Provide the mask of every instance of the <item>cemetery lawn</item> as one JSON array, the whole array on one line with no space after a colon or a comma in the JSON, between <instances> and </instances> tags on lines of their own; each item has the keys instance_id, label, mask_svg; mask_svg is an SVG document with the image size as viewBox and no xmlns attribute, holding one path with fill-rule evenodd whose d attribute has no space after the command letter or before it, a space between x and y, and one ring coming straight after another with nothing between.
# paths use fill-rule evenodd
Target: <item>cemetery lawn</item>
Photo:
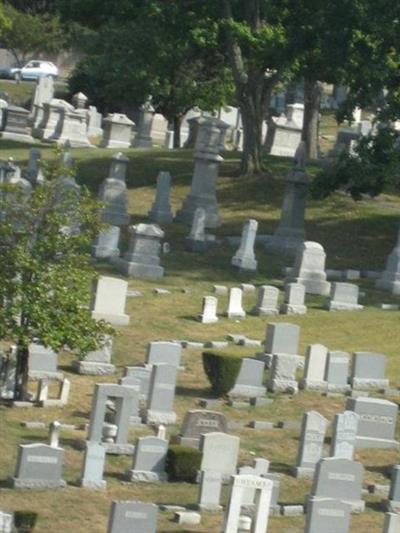
<instances>
[{"instance_id":1,"label":"cemetery lawn","mask_svg":"<svg viewBox=\"0 0 400 533\"><path fill-rule=\"evenodd\" d=\"M28 430L20 425L22 421L35 420L82 424L88 423L94 382L116 382L125 366L143 362L147 343L153 340L187 339L199 341L224 340L229 333L242 333L253 339L263 340L268 319L249 316L240 322L222 317L226 304L226 297L218 297L219 323L201 324L195 320L201 309L202 297L212 293L212 284L235 286L243 282L283 286L282 266L291 266L292 260L272 256L258 246L256 251L259 267L258 274L238 274L229 267L235 249L224 244L202 255L185 252L182 243L189 229L179 223L164 226L172 251L161 258L167 274L162 280L152 281L129 279L129 287L141 292L141 296L127 298L127 312L131 318L130 326L118 329L113 358L119 373L110 377L79 376L71 370L72 354L64 353L60 359L61 369L72 383L69 404L64 409L52 408L11 409L0 406L0 508L14 510L33 510L39 513L37 532L70 531L89 533L104 532L112 499L138 500L192 506L196 503L198 486L187 484L120 484L132 461L127 457L109 457L106 462L107 492L101 493L77 487L83 456L75 447L75 441L86 437L85 430L62 430L60 444L67 450L64 476L69 486L57 491L18 491L7 488L7 477L14 474L18 443L47 442L47 429ZM309 201L306 216L307 239L321 242L327 254L327 268L382 270L387 256L395 244L400 214L400 198L390 193L356 203L340 192L323 201ZM301 355L309 343L323 343L331 349L348 351L375 351L388 355L387 374L394 389L400 386L399 348L400 344L399 312L381 311L380 303L400 303L400 299L374 289L373 281L362 280L359 287L367 294L361 301L366 307L363 311L329 313L321 309L323 298L307 296L308 314L304 316L274 317L269 320L291 322L301 325ZM272 233L279 217L284 185L282 179L292 163L284 158L267 158L268 175L240 180L235 174L239 159L238 154L226 152L218 183L218 198L224 225L214 232L219 236L239 235L244 218L256 218L259 222L259 233ZM176 211L189 190L193 155L191 150L169 151L125 150L130 160L127 182L132 223L144 221L153 201L157 174L161 170L171 171L172 179L172 209ZM240 464L251 464L255 455L271 460L271 471L281 474L280 503L302 504L310 488L310 481L293 479L289 470L295 463L299 441L299 428L256 431L245 426L230 432L241 437ZM345 397L326 398L316 393L300 392L297 396L275 395L273 404L255 408L220 407L230 422L246 425L252 420L300 422L304 412L313 408L332 421L334 414L344 409ZM178 415L178 426L169 429L169 436L177 433L185 412L198 407L199 398L209 396L209 387L201 364L201 350L189 349L183 352L184 371L179 374L175 409ZM77 163L79 181L95 191L108 173L109 160L114 150L72 150ZM397 450L357 450L356 456L365 466L364 484L389 484L389 467L399 461ZM367 507L364 513L352 517L351 532L383 530L383 496L366 494ZM200 526L180 526L171 521L172 512L159 512L157 532L195 531L216 532L220 530L221 516L213 513L204 514ZM275 533L301 533L304 527L304 516L298 517L270 517L268 532ZM30 146L3 140L0 145L0 160L12 156L17 163L26 164ZM232 352L240 356L253 356L257 348L234 348ZM254 304L255 294L245 294L244 307L248 312ZM145 434L153 434L150 430L131 430L130 441ZM45 158L54 157L52 146L40 145ZM171 294L157 295L152 291L156 287L168 289ZM113 274L108 265L100 265L99 270L105 274ZM387 398L398 403L398 398Z\"/></svg>"}]
</instances>

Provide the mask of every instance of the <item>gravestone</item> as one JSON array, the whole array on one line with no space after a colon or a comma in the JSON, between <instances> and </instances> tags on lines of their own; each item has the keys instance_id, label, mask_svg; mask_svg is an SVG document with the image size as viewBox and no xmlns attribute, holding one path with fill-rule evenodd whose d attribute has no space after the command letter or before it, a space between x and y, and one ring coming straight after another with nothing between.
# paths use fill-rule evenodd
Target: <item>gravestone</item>
<instances>
[{"instance_id":1,"label":"gravestone","mask_svg":"<svg viewBox=\"0 0 400 533\"><path fill-rule=\"evenodd\" d=\"M202 117L198 119L199 124L199 128L196 140L194 156L194 170L190 192L184 201L181 208L176 215L177 220L191 226L196 208L203 207L206 212L206 228L213 228L217 227L221 224L216 196L216 182L219 170L219 166L223 159L219 154L221 139L229 125L216 118L208 117Z\"/></svg>"},{"instance_id":2,"label":"gravestone","mask_svg":"<svg viewBox=\"0 0 400 533\"><path fill-rule=\"evenodd\" d=\"M132 445L127 443L128 437L130 416L134 412L137 401L137 392L133 387L108 383L95 384L95 390L92 402L90 418L88 440L100 444L103 439L103 430L107 404L108 400L112 398L115 402L116 412L114 419L115 424L117 428L115 437L112 442L105 443L106 453L115 454L132 454L134 449Z\"/></svg>"},{"instance_id":3,"label":"gravestone","mask_svg":"<svg viewBox=\"0 0 400 533\"><path fill-rule=\"evenodd\" d=\"M218 299L212 296L203 296L202 312L199 316L199 320L203 323L214 323L218 321L217 311Z\"/></svg>"},{"instance_id":4,"label":"gravestone","mask_svg":"<svg viewBox=\"0 0 400 533\"><path fill-rule=\"evenodd\" d=\"M316 411L311 411L304 414L302 422L299 451L295 469L295 476L301 478L313 478L316 465L322 456L324 442L328 421Z\"/></svg>"},{"instance_id":5,"label":"gravestone","mask_svg":"<svg viewBox=\"0 0 400 533\"><path fill-rule=\"evenodd\" d=\"M227 314L228 318L245 318L246 314L242 306L242 289L237 287L229 288L229 292L228 305Z\"/></svg>"},{"instance_id":6,"label":"gravestone","mask_svg":"<svg viewBox=\"0 0 400 533\"><path fill-rule=\"evenodd\" d=\"M50 102L43 103L43 117L41 121L34 130L34 136L44 141L56 141L59 137L63 122L66 112L75 110L73 106L65 101L60 99L53 98Z\"/></svg>"},{"instance_id":7,"label":"gravestone","mask_svg":"<svg viewBox=\"0 0 400 533\"><path fill-rule=\"evenodd\" d=\"M251 533L265 533L267 530L271 498L273 485L272 481L259 476L249 475L234 475L231 479L231 490L228 505L227 507L222 531L225 533L235 533L238 531L244 492L249 488L253 488L256 492L254 517L252 521Z\"/></svg>"},{"instance_id":8,"label":"gravestone","mask_svg":"<svg viewBox=\"0 0 400 533\"><path fill-rule=\"evenodd\" d=\"M79 374L88 375L104 375L113 374L115 371L115 366L111 362L113 343L112 335L105 335L103 341L97 350L89 351L82 360L77 360L73 361L72 366Z\"/></svg>"},{"instance_id":9,"label":"gravestone","mask_svg":"<svg viewBox=\"0 0 400 533\"><path fill-rule=\"evenodd\" d=\"M353 356L350 381L353 388L359 390L387 389L389 385L389 380L385 378L386 357L382 354L369 352L355 352Z\"/></svg>"},{"instance_id":10,"label":"gravestone","mask_svg":"<svg viewBox=\"0 0 400 533\"><path fill-rule=\"evenodd\" d=\"M150 220L158 224L162 224L171 223L173 220L173 214L171 209L170 200L171 176L169 172L159 172L157 179L156 197L151 209L148 214Z\"/></svg>"},{"instance_id":11,"label":"gravestone","mask_svg":"<svg viewBox=\"0 0 400 533\"><path fill-rule=\"evenodd\" d=\"M127 471L126 475L129 481L136 482L150 482L165 481L167 478L165 471L166 456L168 451L168 441L157 437L146 437L138 438L135 449L132 469Z\"/></svg>"},{"instance_id":12,"label":"gravestone","mask_svg":"<svg viewBox=\"0 0 400 533\"><path fill-rule=\"evenodd\" d=\"M397 237L397 242L395 246L390 254L387 259L385 269L382 273L380 277L376 282L376 287L383 290L387 290L396 295L400 295L400 228Z\"/></svg>"},{"instance_id":13,"label":"gravestone","mask_svg":"<svg viewBox=\"0 0 400 533\"><path fill-rule=\"evenodd\" d=\"M93 286L91 309L93 318L97 320L104 320L114 325L128 325L130 320L129 315L125 314L125 307L127 294L128 284L125 280L104 276L100 276L95 282Z\"/></svg>"},{"instance_id":14,"label":"gravestone","mask_svg":"<svg viewBox=\"0 0 400 533\"><path fill-rule=\"evenodd\" d=\"M331 456L353 460L354 451L359 420L359 415L358 415L352 411L345 411L342 413L336 414L334 418L330 451Z\"/></svg>"},{"instance_id":15,"label":"gravestone","mask_svg":"<svg viewBox=\"0 0 400 533\"><path fill-rule=\"evenodd\" d=\"M294 255L299 246L303 244L305 236L304 224L304 220L306 204L306 199L310 181L308 176L305 171L305 144L301 142L296 151L293 168L289 172L285 179L286 183L280 221L277 228L272 236L267 239L265 243L266 249L270 251L287 255Z\"/></svg>"},{"instance_id":16,"label":"gravestone","mask_svg":"<svg viewBox=\"0 0 400 533\"><path fill-rule=\"evenodd\" d=\"M102 183L99 190L99 199L104 205L101 211L101 217L103 222L112 226L124 226L129 224L130 218L128 211L128 199L126 181L126 175L129 159L123 154L119 152L112 157L110 166L109 175ZM107 227L105 231L109 231Z\"/></svg>"},{"instance_id":17,"label":"gravestone","mask_svg":"<svg viewBox=\"0 0 400 533\"><path fill-rule=\"evenodd\" d=\"M113 148L122 149L129 148L131 144L132 130L135 125L125 114L112 113L108 115L103 122L103 138L101 146L105 148Z\"/></svg>"},{"instance_id":18,"label":"gravestone","mask_svg":"<svg viewBox=\"0 0 400 533\"><path fill-rule=\"evenodd\" d=\"M216 411L202 410L188 410L183 421L181 431L178 440L179 444L186 446L190 446L195 448L199 447L201 435L212 432L225 433L227 432L227 422L224 414Z\"/></svg>"},{"instance_id":19,"label":"gravestone","mask_svg":"<svg viewBox=\"0 0 400 533\"><path fill-rule=\"evenodd\" d=\"M37 79L37 83L35 89L34 96L32 100L31 108L31 112L32 132L36 129L41 122L43 118L44 111L43 104L48 103L53 99L54 95L54 79L50 76L42 76Z\"/></svg>"},{"instance_id":20,"label":"gravestone","mask_svg":"<svg viewBox=\"0 0 400 533\"><path fill-rule=\"evenodd\" d=\"M295 155L296 148L301 141L301 136L303 124L304 110L304 104L300 103L295 103L286 105L286 113L276 117L272 117L268 122L268 130L265 144L267 152L271 155L291 157Z\"/></svg>"},{"instance_id":21,"label":"gravestone","mask_svg":"<svg viewBox=\"0 0 400 533\"><path fill-rule=\"evenodd\" d=\"M200 450L202 453L202 458L200 470L205 471L217 472L221 474L224 481L228 480L230 476L236 473L236 467L238 459L240 444L240 437L229 435L225 433L215 432L211 432L206 434L202 434L200 438Z\"/></svg>"},{"instance_id":22,"label":"gravestone","mask_svg":"<svg viewBox=\"0 0 400 533\"><path fill-rule=\"evenodd\" d=\"M281 322L279 323L268 323L266 330L265 353L271 355L281 353L295 355L297 355L299 351L299 346L300 328L298 325Z\"/></svg>"},{"instance_id":23,"label":"gravestone","mask_svg":"<svg viewBox=\"0 0 400 533\"><path fill-rule=\"evenodd\" d=\"M33 186L44 182L44 178L42 170L40 166L41 156L42 158L41 151L37 148L31 148L29 152L29 157L28 164L25 170L24 174L24 178L28 180Z\"/></svg>"},{"instance_id":24,"label":"gravestone","mask_svg":"<svg viewBox=\"0 0 400 533\"><path fill-rule=\"evenodd\" d=\"M362 512L365 507L365 503L361 498L364 469L363 464L348 459L329 457L320 460L317 465L312 487L310 495L322 498L330 498L342 501L350 505L353 512Z\"/></svg>"},{"instance_id":25,"label":"gravestone","mask_svg":"<svg viewBox=\"0 0 400 533\"><path fill-rule=\"evenodd\" d=\"M161 241L165 235L163 230L159 226L141 223L128 228L131 234L128 251L124 254L123 258L114 258L112 262L120 272L129 277L144 278L159 278L164 276L164 268L160 266L160 255Z\"/></svg>"},{"instance_id":26,"label":"gravestone","mask_svg":"<svg viewBox=\"0 0 400 533\"><path fill-rule=\"evenodd\" d=\"M279 314L278 302L279 296L279 289L272 286L264 285L259 288L257 297L257 301L251 312L252 315L261 316L271 315L275 315Z\"/></svg>"},{"instance_id":27,"label":"gravestone","mask_svg":"<svg viewBox=\"0 0 400 533\"><path fill-rule=\"evenodd\" d=\"M73 109L71 110L66 108L63 115L63 119L60 123L56 139L57 144L62 145L67 141L68 141L71 147L78 148L96 148L90 142L87 135L87 113L85 109Z\"/></svg>"},{"instance_id":28,"label":"gravestone","mask_svg":"<svg viewBox=\"0 0 400 533\"><path fill-rule=\"evenodd\" d=\"M383 399L358 397L360 398L349 398L346 403L346 410L353 411L360 416L358 425L356 441L356 448L398 448L399 444L395 439L398 406L394 403Z\"/></svg>"},{"instance_id":29,"label":"gravestone","mask_svg":"<svg viewBox=\"0 0 400 533\"><path fill-rule=\"evenodd\" d=\"M236 252L231 261L231 265L238 268L241 271L257 271L257 262L254 251L254 247L258 226L258 222L253 219L247 219L244 224L239 248Z\"/></svg>"},{"instance_id":30,"label":"gravestone","mask_svg":"<svg viewBox=\"0 0 400 533\"><path fill-rule=\"evenodd\" d=\"M178 368L180 367L180 364L182 352L182 345L176 342L157 341L153 341L148 344L146 356L146 364L152 365L158 363L164 363L169 364Z\"/></svg>"},{"instance_id":31,"label":"gravestone","mask_svg":"<svg viewBox=\"0 0 400 533\"><path fill-rule=\"evenodd\" d=\"M334 392L345 392L351 388L348 384L349 363L350 361L348 353L339 351L328 351L325 370L325 380L327 383L327 390Z\"/></svg>"},{"instance_id":32,"label":"gravestone","mask_svg":"<svg viewBox=\"0 0 400 533\"><path fill-rule=\"evenodd\" d=\"M305 288L303 284L297 283L290 283L285 286L285 291L284 302L281 306L280 311L283 314L306 314L307 308L304 303L305 301Z\"/></svg>"},{"instance_id":33,"label":"gravestone","mask_svg":"<svg viewBox=\"0 0 400 533\"><path fill-rule=\"evenodd\" d=\"M62 477L62 473L64 458L64 450L61 448L53 447L45 444L35 443L36 444L19 445L17 463L15 476L11 478L13 488L48 489L53 489L66 486L66 484Z\"/></svg>"},{"instance_id":34,"label":"gravestone","mask_svg":"<svg viewBox=\"0 0 400 533\"><path fill-rule=\"evenodd\" d=\"M106 482L103 478L105 458L106 449L103 445L95 442L86 441L85 453L81 479L79 484L83 487L94 490L104 490L106 487Z\"/></svg>"},{"instance_id":35,"label":"gravestone","mask_svg":"<svg viewBox=\"0 0 400 533\"><path fill-rule=\"evenodd\" d=\"M135 501L120 501L112 501L107 530L107 533L156 533L158 507L154 504Z\"/></svg>"},{"instance_id":36,"label":"gravestone","mask_svg":"<svg viewBox=\"0 0 400 533\"><path fill-rule=\"evenodd\" d=\"M9 105L4 109L5 123L4 129L1 133L1 137L4 139L29 142L34 142L29 128L29 111L22 107L11 105Z\"/></svg>"},{"instance_id":37,"label":"gravestone","mask_svg":"<svg viewBox=\"0 0 400 533\"><path fill-rule=\"evenodd\" d=\"M120 234L120 228L117 226L110 226L104 230L100 232L94 243L92 247L92 254L94 258L101 259L110 259L116 256L119 256L120 252L118 247Z\"/></svg>"},{"instance_id":38,"label":"gravestone","mask_svg":"<svg viewBox=\"0 0 400 533\"><path fill-rule=\"evenodd\" d=\"M314 497L310 497L307 503L307 512L305 529L305 533L349 533L350 530L351 506L339 500L327 498Z\"/></svg>"},{"instance_id":39,"label":"gravestone","mask_svg":"<svg viewBox=\"0 0 400 533\"><path fill-rule=\"evenodd\" d=\"M57 370L58 358L58 354L51 349L35 342L30 344L28 348L29 352L28 371L30 379L40 379L44 378L59 379L63 379L63 374Z\"/></svg>"},{"instance_id":40,"label":"gravestone","mask_svg":"<svg viewBox=\"0 0 400 533\"><path fill-rule=\"evenodd\" d=\"M325 265L326 255L323 248L318 242L306 241L297 250L294 266L289 277L286 281L303 284L307 294L329 295L330 291L330 284L327 280L327 276L325 270Z\"/></svg>"},{"instance_id":41,"label":"gravestone","mask_svg":"<svg viewBox=\"0 0 400 533\"><path fill-rule=\"evenodd\" d=\"M312 344L307 347L305 362L304 377L300 382L300 388L315 390L326 390L325 372L328 350L324 345L318 344Z\"/></svg>"},{"instance_id":42,"label":"gravestone","mask_svg":"<svg viewBox=\"0 0 400 533\"><path fill-rule=\"evenodd\" d=\"M275 392L284 392L294 394L298 392L298 386L296 378L296 374L298 363L298 356L290 355L283 353L274 354L272 358L271 373L271 377L268 383L268 390Z\"/></svg>"},{"instance_id":43,"label":"gravestone","mask_svg":"<svg viewBox=\"0 0 400 533\"><path fill-rule=\"evenodd\" d=\"M400 513L400 465L396 465L392 467L391 478L391 482L389 494L388 511L396 513Z\"/></svg>"},{"instance_id":44,"label":"gravestone","mask_svg":"<svg viewBox=\"0 0 400 533\"><path fill-rule=\"evenodd\" d=\"M136 366L132 367L125 367L125 376L133 379L139 381L140 385L139 395L139 399L146 401L148 396L150 385L151 373L151 369L147 367Z\"/></svg>"},{"instance_id":45,"label":"gravestone","mask_svg":"<svg viewBox=\"0 0 400 533\"><path fill-rule=\"evenodd\" d=\"M153 122L155 113L155 110L151 102L151 96L140 108L140 113L137 127L137 131L134 142L134 146L137 148L152 148L153 144L151 135Z\"/></svg>"},{"instance_id":46,"label":"gravestone","mask_svg":"<svg viewBox=\"0 0 400 533\"><path fill-rule=\"evenodd\" d=\"M240 370L234 386L229 392L229 396L240 396L252 398L263 396L266 394L266 389L263 385L264 369L264 363L258 360L249 358L242 358Z\"/></svg>"},{"instance_id":47,"label":"gravestone","mask_svg":"<svg viewBox=\"0 0 400 533\"><path fill-rule=\"evenodd\" d=\"M385 516L383 533L398 533L400 530L400 514L394 513L385 513Z\"/></svg>"},{"instance_id":48,"label":"gravestone","mask_svg":"<svg viewBox=\"0 0 400 533\"><path fill-rule=\"evenodd\" d=\"M87 134L89 138L97 137L100 138L103 136L102 121L102 115L98 111L95 106L89 106L87 110Z\"/></svg>"},{"instance_id":49,"label":"gravestone","mask_svg":"<svg viewBox=\"0 0 400 533\"><path fill-rule=\"evenodd\" d=\"M151 375L150 385L146 408L143 412L144 422L148 424L161 424L166 425L176 423L176 414L173 410L173 406L175 394L177 371L177 367L163 363L153 364Z\"/></svg>"},{"instance_id":50,"label":"gravestone","mask_svg":"<svg viewBox=\"0 0 400 533\"><path fill-rule=\"evenodd\" d=\"M222 476L220 472L216 472L209 470L211 471L200 471L200 480L198 498L198 508L204 511L217 511L222 510L222 506L220 505L220 501L222 485Z\"/></svg>"},{"instance_id":51,"label":"gravestone","mask_svg":"<svg viewBox=\"0 0 400 533\"><path fill-rule=\"evenodd\" d=\"M43 378L39 380L39 385L38 402L40 407L64 407L68 402L71 383L68 379L57 380L59 385L58 392L58 396L55 398L49 398L48 395L49 390L48 383L48 378Z\"/></svg>"},{"instance_id":52,"label":"gravestone","mask_svg":"<svg viewBox=\"0 0 400 533\"><path fill-rule=\"evenodd\" d=\"M196 252L202 252L206 250L207 246L207 236L205 230L206 216L206 212L204 208L198 206L194 213L192 225L191 230L188 236L185 240L185 249L189 251Z\"/></svg>"},{"instance_id":53,"label":"gravestone","mask_svg":"<svg viewBox=\"0 0 400 533\"><path fill-rule=\"evenodd\" d=\"M6 511L2 509L0 509L0 532L3 533L13 533L14 529L13 518L13 514Z\"/></svg>"},{"instance_id":54,"label":"gravestone","mask_svg":"<svg viewBox=\"0 0 400 533\"><path fill-rule=\"evenodd\" d=\"M326 308L330 311L338 310L339 311L345 311L362 310L363 306L358 303L359 291L359 287L354 284L339 282L333 282L331 285L331 289L330 298L326 304Z\"/></svg>"}]
</instances>

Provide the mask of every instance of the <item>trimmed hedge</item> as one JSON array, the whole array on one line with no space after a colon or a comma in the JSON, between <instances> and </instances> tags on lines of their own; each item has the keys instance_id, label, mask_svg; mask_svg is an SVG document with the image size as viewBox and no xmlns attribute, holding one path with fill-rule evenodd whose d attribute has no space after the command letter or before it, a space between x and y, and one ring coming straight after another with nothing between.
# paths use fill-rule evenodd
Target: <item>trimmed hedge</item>
<instances>
[{"instance_id":1,"label":"trimmed hedge","mask_svg":"<svg viewBox=\"0 0 400 533\"><path fill-rule=\"evenodd\" d=\"M222 396L228 393L234 386L239 373L242 361L241 358L226 354L220 354L212 352L202 352L203 368L210 382L212 391L216 396Z\"/></svg>"},{"instance_id":2,"label":"trimmed hedge","mask_svg":"<svg viewBox=\"0 0 400 533\"><path fill-rule=\"evenodd\" d=\"M168 450L166 462L166 469L170 481L183 481L193 483L196 481L197 473L200 470L202 454L199 450L191 447L178 445L171 445Z\"/></svg>"},{"instance_id":3,"label":"trimmed hedge","mask_svg":"<svg viewBox=\"0 0 400 533\"><path fill-rule=\"evenodd\" d=\"M19 533L29 533L33 531L35 527L38 517L38 513L31 511L16 511L14 514L14 522L17 529Z\"/></svg>"}]
</instances>

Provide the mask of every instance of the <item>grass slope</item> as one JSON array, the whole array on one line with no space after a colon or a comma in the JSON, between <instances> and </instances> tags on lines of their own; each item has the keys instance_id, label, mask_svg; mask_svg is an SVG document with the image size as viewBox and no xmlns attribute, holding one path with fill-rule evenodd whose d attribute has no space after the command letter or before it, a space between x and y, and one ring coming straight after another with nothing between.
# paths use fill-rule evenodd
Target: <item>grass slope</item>
<instances>
[{"instance_id":1,"label":"grass slope","mask_svg":"<svg viewBox=\"0 0 400 533\"><path fill-rule=\"evenodd\" d=\"M203 325L194 320L200 310L202 297L211 293L213 282L233 286L244 281L259 284L271 283L282 288L281 268L292 263L288 260L270 255L261 248L256 250L260 268L258 274L238 274L229 267L234 249L223 245L202 255L185 252L182 242L189 229L176 223L165 227L167 240L171 245L171 253L162 257L167 276L158 282L132 279L128 284L142 293L141 297L128 298L127 311L131 317L131 325L120 329L115 342L114 361L118 368L118 375L105 378L78 376L71 371L72 354L63 354L60 361L63 372L72 382L70 401L65 409L9 409L0 405L0 508L36 510L40 513L37 532L70 531L93 533L105 531L110 502L114 499L137 499L146 501L192 505L196 503L198 487L190 484L122 485L123 472L130 467L131 459L124 457L107 459L105 475L108 486L104 494L76 487L84 454L74 449L74 439L85 439L85 431L64 431L61 436L61 444L66 450L65 478L69 486L59 491L15 491L7 488L6 478L14 472L18 443L46 441L48 431L23 429L19 423L24 420L62 421L66 423L88 423L94 382L116 381L124 366L143 362L147 342L158 339L223 340L228 333L243 333L252 338L264 339L267 319L254 317L238 322L221 317L217 324ZM307 239L320 241L327 251L327 268L382 269L387 255L394 245L398 226L400 203L398 197L387 195L374 200L355 203L341 193L321 202L309 201L306 216ZM372 282L364 281L359 284L367 291L366 308L363 312L331 313L321 310L322 298L308 298L309 311L306 317L276 317L272 321L289 321L301 325L301 354L309 343L322 343L333 349L349 351L364 350L383 352L388 356L388 373L392 386L400 386L398 312L383 312L377 307L379 303L397 301L395 297L374 290ZM239 179L235 176L238 154L226 153L218 185L218 197L224 225L215 232L219 235L239 234L244 218L253 217L259 221L261 234L273 232L279 218L284 186L282 179L291 164L287 159L267 158L269 176ZM153 200L157 173L161 170L170 170L173 180L171 203L176 211L189 189L193 164L191 151L126 150L130 161L128 174L129 202L133 222L144 221ZM310 482L295 480L289 473L297 455L299 432L295 430L256 431L247 428L233 432L241 437L240 464L250 464L255 454L271 460L271 471L281 473L280 502L302 503L310 487ZM326 398L314 393L301 393L297 396L277 395L273 404L263 407L239 409L225 406L221 410L233 421L248 423L252 420L300 420L304 411L316 409L330 420L345 404L344 398ZM186 371L180 372L175 407L178 417L178 426L169 429L169 435L176 433L186 411L198 407L197 398L209 395L208 384L202 369L200 350L184 350L183 361ZM94 150L75 150L79 179L94 191L107 175L112 151L98 149ZM355 455L365 466L365 483L388 483L389 467L398 461L398 453L392 450L361 450ZM357 532L368 528L372 532L381 531L383 526L382 497L369 495L366 513L352 518L351 532ZM172 522L170 513L159 513L158 532L196 531L220 531L221 516L204 513L201 525L183 528ZM268 531L275 533L297 533L304 530L304 517L271 517ZM14 157L16 161L26 164L29 146L0 140L0 158ZM155 295L152 290L157 286L170 289L170 295ZM250 310L254 302L254 295L245 295L244 308ZM43 157L55 157L52 148L43 144ZM130 439L152 432L147 430L131 430ZM219 311L222 315L226 305L226 298L219 297ZM240 356L254 355L255 349L242 348ZM112 273L108 266L103 266L101 272Z\"/></svg>"}]
</instances>

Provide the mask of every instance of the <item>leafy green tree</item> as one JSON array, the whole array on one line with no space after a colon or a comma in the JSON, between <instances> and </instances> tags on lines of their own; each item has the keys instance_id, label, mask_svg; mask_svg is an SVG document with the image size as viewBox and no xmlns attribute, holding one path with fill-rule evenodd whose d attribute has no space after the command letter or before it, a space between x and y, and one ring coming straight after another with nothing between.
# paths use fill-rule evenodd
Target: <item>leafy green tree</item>
<instances>
[{"instance_id":1,"label":"leafy green tree","mask_svg":"<svg viewBox=\"0 0 400 533\"><path fill-rule=\"evenodd\" d=\"M69 175L72 171L58 160L44 167L46 181L35 186L29 195L29 187L23 187L20 180L7 177L0 187L0 264L0 338L17 344L17 359L15 389L15 399L24 399L26 395L28 376L29 344L35 340L57 351L67 345L80 356L97 347L104 333L112 333L112 328L102 320L98 322L91 318L87 305L89 298L89 284L96 275L90 262L90 244L100 229L99 214L99 203L93 199L85 188L78 189L72 186Z\"/></svg>"},{"instance_id":2,"label":"leafy green tree","mask_svg":"<svg viewBox=\"0 0 400 533\"><path fill-rule=\"evenodd\" d=\"M86 32L86 37L82 42L86 56L77 67L70 84L71 91L82 90L102 109L121 111L140 105L151 95L156 111L162 113L174 127L175 147L180 145L179 133L182 116L192 107L198 106L205 110L212 110L226 102L233 90L229 70L225 64L225 57L219 52L217 24L208 17L207 9L192 0L159 0L148 2L98 2L96 9L96 23L89 21L91 32ZM75 17L75 21L81 22L88 5L73 5L67 16ZM111 13L106 8L113 3L114 9Z\"/></svg>"},{"instance_id":3,"label":"leafy green tree","mask_svg":"<svg viewBox=\"0 0 400 533\"><path fill-rule=\"evenodd\" d=\"M18 65L22 66L23 62L30 56L40 53L51 53L58 52L66 46L68 42L68 33L62 26L58 16L47 13L35 13L20 11L8 3L4 3L3 9L5 17L9 20L9 24L2 33L2 43L13 55Z\"/></svg>"}]
</instances>

